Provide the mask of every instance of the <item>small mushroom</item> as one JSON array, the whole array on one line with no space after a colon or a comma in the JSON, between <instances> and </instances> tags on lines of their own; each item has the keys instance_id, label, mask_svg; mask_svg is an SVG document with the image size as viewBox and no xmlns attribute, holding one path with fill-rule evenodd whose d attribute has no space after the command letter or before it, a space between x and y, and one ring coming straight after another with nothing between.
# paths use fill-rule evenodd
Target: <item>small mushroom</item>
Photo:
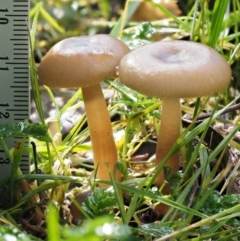
<instances>
[{"instance_id":1,"label":"small mushroom","mask_svg":"<svg viewBox=\"0 0 240 241\"><path fill-rule=\"evenodd\" d=\"M119 76L121 81L127 86L148 96L162 98L162 106L160 130L158 136L158 140L156 152L156 166L160 163L170 150L176 141L180 134L180 124L181 120L180 105L180 98L197 97L210 95L225 88L230 82L231 76L231 68L222 56L215 50L203 44L187 41L161 41L143 46L136 49L124 56L120 62L119 69ZM179 170L179 153L174 153L167 162L166 166L171 168L175 172ZM156 184L159 188L164 182L164 174L162 170L156 180ZM169 194L169 187L167 184L163 190L163 194Z\"/></svg>"},{"instance_id":2,"label":"small mushroom","mask_svg":"<svg viewBox=\"0 0 240 241\"><path fill-rule=\"evenodd\" d=\"M173 14L177 16L178 16L181 14L181 10L180 10L176 1L174 0L154 0L154 4L153 2L143 1L141 1L138 7L133 15L131 19L131 21L154 21L168 18L169 16L164 13L157 5L160 5Z\"/></svg>"},{"instance_id":3,"label":"small mushroom","mask_svg":"<svg viewBox=\"0 0 240 241\"><path fill-rule=\"evenodd\" d=\"M42 60L38 69L39 78L42 84L46 85L51 88L82 88L82 93L84 101L86 114L90 133L94 158L94 164L98 169L96 177L102 179L109 180L109 173L106 163L112 172L117 161L117 152L112 132L112 128L110 118L100 84L106 78L113 78L117 77L116 70L121 58L131 50L127 47L123 42L112 36L103 34L93 36L89 36L73 37L62 40L52 47ZM117 171L115 180L120 181L120 171Z\"/></svg>"}]
</instances>

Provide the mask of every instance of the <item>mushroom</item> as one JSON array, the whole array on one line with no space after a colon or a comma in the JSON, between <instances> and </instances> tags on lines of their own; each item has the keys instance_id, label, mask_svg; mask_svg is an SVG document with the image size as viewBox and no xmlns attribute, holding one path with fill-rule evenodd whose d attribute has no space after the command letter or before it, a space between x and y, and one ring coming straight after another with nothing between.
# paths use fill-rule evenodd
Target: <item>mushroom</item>
<instances>
[{"instance_id":1,"label":"mushroom","mask_svg":"<svg viewBox=\"0 0 240 241\"><path fill-rule=\"evenodd\" d=\"M149 44L136 49L124 56L120 62L119 69L119 76L122 83L131 88L148 96L162 98L162 103L161 122L156 151L156 166L160 163L170 150L176 141L180 134L180 124L181 120L180 105L180 98L198 97L210 95L225 88L230 82L231 76L231 71L230 67L223 57L215 50L203 44L194 42L172 40L174 41L162 41ZM173 173L179 170L179 156L176 152L167 161L166 166L171 168ZM164 174L161 170L155 181L159 188L164 182ZM162 189L163 194L169 194L169 186L167 185Z\"/></svg>"},{"instance_id":2,"label":"mushroom","mask_svg":"<svg viewBox=\"0 0 240 241\"><path fill-rule=\"evenodd\" d=\"M127 47L123 42L116 38L109 35L101 34L93 36L70 37L59 42L51 48L42 60L38 69L39 78L42 84L46 85L51 88L82 88L82 92L90 135L94 159L94 164L97 169L96 178L109 180L108 162L109 166L112 173L117 162L117 151L112 132L112 128L110 118L100 84L106 78L113 78L117 77L116 70L121 58L131 50ZM121 177L118 170L115 177L118 182Z\"/></svg>"},{"instance_id":3,"label":"mushroom","mask_svg":"<svg viewBox=\"0 0 240 241\"><path fill-rule=\"evenodd\" d=\"M174 0L154 0L154 4L153 2L143 1L141 1L138 7L134 13L131 19L131 21L154 21L168 18L169 16L164 13L157 5L160 5L173 14L177 16L178 16L181 14L181 10L180 10L176 1Z\"/></svg>"}]
</instances>

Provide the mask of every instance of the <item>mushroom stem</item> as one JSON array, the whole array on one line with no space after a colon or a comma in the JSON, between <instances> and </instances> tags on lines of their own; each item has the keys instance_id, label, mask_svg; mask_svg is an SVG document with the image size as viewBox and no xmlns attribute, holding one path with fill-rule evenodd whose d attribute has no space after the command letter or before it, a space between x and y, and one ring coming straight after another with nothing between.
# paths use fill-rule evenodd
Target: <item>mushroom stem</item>
<instances>
[{"instance_id":1,"label":"mushroom stem","mask_svg":"<svg viewBox=\"0 0 240 241\"><path fill-rule=\"evenodd\" d=\"M162 99L162 115L160 129L158 136L158 140L156 152L156 166L163 160L174 144L178 138L180 134L180 123L181 117L180 106L180 102L178 98L173 99ZM170 157L165 166L172 168L173 173L179 170L179 153L177 152ZM163 169L159 174L155 181L157 186L160 187L164 182L164 174ZM166 185L163 190L163 194L169 194L169 185Z\"/></svg>"},{"instance_id":2,"label":"mushroom stem","mask_svg":"<svg viewBox=\"0 0 240 241\"><path fill-rule=\"evenodd\" d=\"M107 164L108 164L110 169L113 173L115 166L117 162L117 152L116 147L113 136L111 123L105 100L102 91L100 84L96 85L82 88L82 93L85 105L85 108L90 134L94 159L94 166L98 167L96 177L100 179L108 180L110 179ZM117 170L115 178L116 181L120 181L121 176L119 171ZM99 185L103 187L107 186L103 184ZM94 101L93 97L94 95Z\"/></svg>"}]
</instances>

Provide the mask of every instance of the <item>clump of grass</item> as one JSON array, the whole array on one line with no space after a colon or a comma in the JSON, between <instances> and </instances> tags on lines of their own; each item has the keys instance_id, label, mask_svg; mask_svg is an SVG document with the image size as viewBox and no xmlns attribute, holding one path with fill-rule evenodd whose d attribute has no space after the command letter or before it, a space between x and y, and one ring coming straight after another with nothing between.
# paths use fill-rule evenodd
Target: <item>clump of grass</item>
<instances>
[{"instance_id":1,"label":"clump of grass","mask_svg":"<svg viewBox=\"0 0 240 241\"><path fill-rule=\"evenodd\" d=\"M120 134L117 143L120 162L119 166L125 179L122 183L108 182L94 179L85 168L90 171L93 166L80 161L81 166L76 176L72 173L69 165L66 161L73 153L91 151L91 146L86 141L89 137L89 132L86 126L86 115L82 116L60 143L56 144L50 132L47 131L38 82L37 70L35 66L35 59L40 58L53 43L70 35L78 35L79 31L75 29L69 32L52 17L47 10L52 9L45 2L38 4L34 1L29 17L33 18L30 37L31 45L30 71L32 92L41 123L38 130L26 134L36 145L36 152L31 148L25 148L21 145L11 151L6 148L4 150L14 163L14 173L8 185L12 191L10 195L11 205L0 211L1 215L0 221L8 228L12 225L20 229L18 222L24 216L28 209L32 209L44 200L38 196L45 194L49 203L43 211L48 224L43 226L49 240L79 240L79 238L90 240L127 240L131 238L137 240L202 240L235 240L240 237L239 222L239 194L230 193L229 183L237 174L237 165L234 169L228 164L220 168L222 162L231 155L231 147L239 150L239 146L233 139L240 127L236 123L234 114L228 119L223 119L222 115L239 100L233 93L232 86L212 97L193 100L182 100L182 110L193 117L191 121L182 120L184 127L180 137L159 166L153 167L151 158L148 159L148 168L143 172L143 163L139 162L137 171L133 169L132 158L146 143L156 145L156 135L161 117L157 109L161 107L161 101L144 96L124 86L117 80L106 80L105 84L116 92L109 105L109 114L119 118L111 123L115 133ZM113 26L109 33L121 38L133 48L151 41L156 33L170 33L168 38L179 39L183 36L189 40L202 42L218 50L233 67L239 57L239 17L240 6L238 1L216 0L210 9L206 0L192 2L186 15L177 17L161 7L155 4L168 15L168 19L144 23L130 22L131 17L138 6L139 2L127 0L122 16L115 22L105 22L105 27ZM66 205L65 195L69 195L69 186L73 184L81 184L81 188L93 187L99 182L111 184L112 189L105 192L97 191L82 204L82 208L88 213L88 217L73 228L70 220L58 215ZM171 183L171 195L163 196L154 186L154 179L163 168L169 157L176 151L180 151L183 165L183 171L175 174L171 179L166 180ZM46 87L57 113L55 119L59 133L61 128L60 119L63 114L82 105L81 90L77 91L60 110L50 89ZM43 174L34 173L23 175L19 172L18 164L23 152L29 153L31 157L45 173ZM39 180L39 186L32 187L26 195L16 199L13 190L15 183L23 180ZM212 127L215 123L228 123L234 128L223 138L216 135ZM160 202L171 207L165 217L156 217L153 206ZM48 25L47 39L43 40L43 32L37 31L39 24ZM102 212L95 209L96 200L104 197L106 204L99 202ZM103 28L89 25L85 35ZM198 117L204 110L210 116L199 122ZM100 8L108 9L107 1L100 1ZM64 11L69 11L69 5L62 5ZM0 138L1 146L5 147L4 138ZM36 203L27 202L37 196ZM40 128L44 138L38 138ZM38 238L27 236L31 240L38 240ZM86 4L86 12L92 7ZM212 145L213 140L218 144ZM34 164L30 169L34 171Z\"/></svg>"}]
</instances>

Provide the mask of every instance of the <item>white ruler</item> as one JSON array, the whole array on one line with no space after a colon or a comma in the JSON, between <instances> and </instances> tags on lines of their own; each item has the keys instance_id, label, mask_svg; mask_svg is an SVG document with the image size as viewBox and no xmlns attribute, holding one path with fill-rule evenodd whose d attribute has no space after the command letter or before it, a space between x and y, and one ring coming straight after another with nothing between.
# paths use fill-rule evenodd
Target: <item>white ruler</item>
<instances>
[{"instance_id":1,"label":"white ruler","mask_svg":"<svg viewBox=\"0 0 240 241\"><path fill-rule=\"evenodd\" d=\"M29 5L29 0L0 0L0 123L17 123L29 118L29 95L29 67L28 60L29 54L28 27ZM0 146L0 178L9 177L11 173L11 164ZM27 173L29 170L29 158L27 154L22 157L20 167L23 173ZM6 143L9 148L13 147L18 138L12 138L10 139L6 139Z\"/></svg>"}]
</instances>

